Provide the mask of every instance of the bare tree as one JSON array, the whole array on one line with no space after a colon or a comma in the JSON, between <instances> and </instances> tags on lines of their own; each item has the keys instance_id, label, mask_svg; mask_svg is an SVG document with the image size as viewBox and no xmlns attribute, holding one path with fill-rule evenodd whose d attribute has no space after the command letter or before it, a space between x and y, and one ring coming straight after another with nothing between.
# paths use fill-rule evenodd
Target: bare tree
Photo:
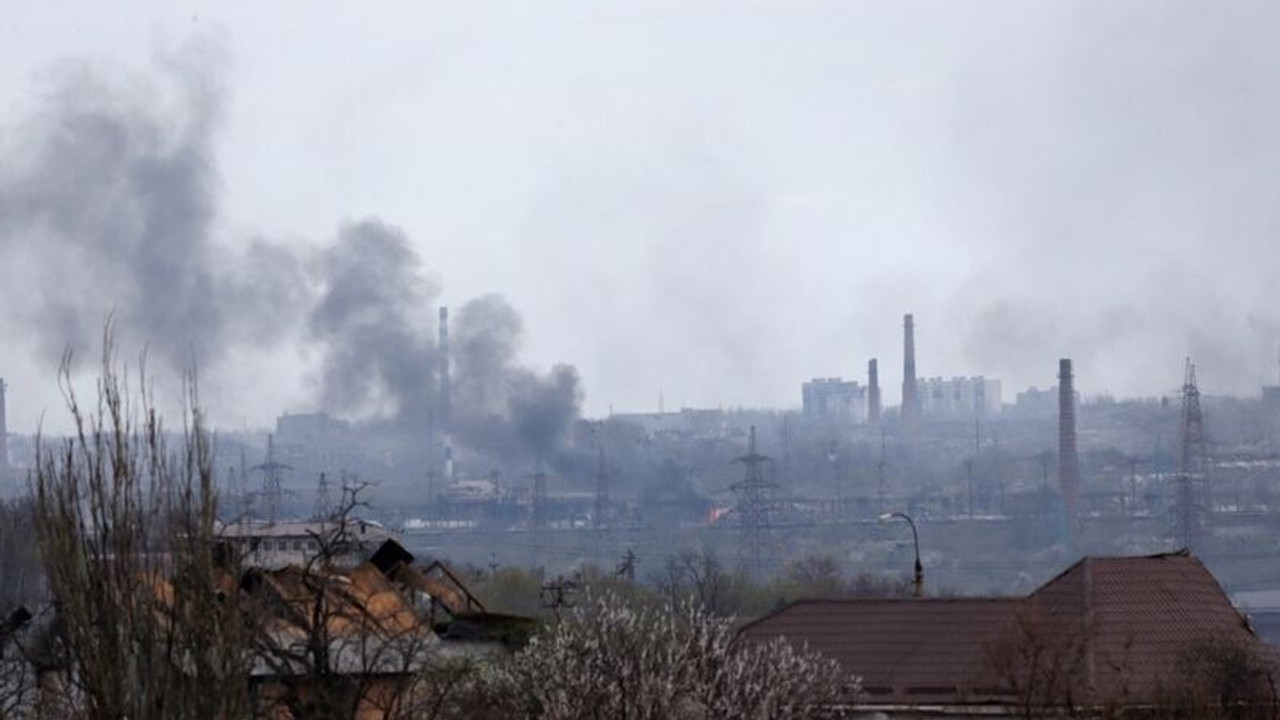
<instances>
[{"instance_id":1,"label":"bare tree","mask_svg":"<svg viewBox=\"0 0 1280 720\"><path fill-rule=\"evenodd\" d=\"M57 648L64 664L64 717L119 719L230 718L246 716L248 708L247 666L235 591L228 591L213 551L216 504L211 444L198 403L194 378L186 386L187 411L180 448L170 450L160 419L146 396L146 372L140 372L142 406L134 407L126 384L115 370L108 327L94 409L84 409L73 390L70 358L62 364L61 377L74 432L64 440L38 439L38 459L33 478L36 534L57 617Z\"/></svg>"},{"instance_id":2,"label":"bare tree","mask_svg":"<svg viewBox=\"0 0 1280 720\"><path fill-rule=\"evenodd\" d=\"M1273 661L1257 649L1235 640L1219 637L1206 637L1179 652L1170 689L1168 707L1169 715L1195 718L1241 720L1247 718L1274 718L1280 715L1280 695L1277 691L1277 670Z\"/></svg>"},{"instance_id":3,"label":"bare tree","mask_svg":"<svg viewBox=\"0 0 1280 720\"><path fill-rule=\"evenodd\" d=\"M732 613L729 603L735 579L726 570L716 554L708 550L699 551L687 550L669 558L660 573L654 576L652 580L659 594L671 605L675 606L691 602L706 612L717 615L727 615Z\"/></svg>"},{"instance_id":4,"label":"bare tree","mask_svg":"<svg viewBox=\"0 0 1280 720\"><path fill-rule=\"evenodd\" d=\"M1002 690L1013 695L1023 718L1041 717L1065 711L1069 713L1075 708L1075 692L1085 675L1087 629L1065 631L1054 623L1035 605L1024 605L1015 611L1009 632L984 648L988 669L993 672Z\"/></svg>"},{"instance_id":5,"label":"bare tree","mask_svg":"<svg viewBox=\"0 0 1280 720\"><path fill-rule=\"evenodd\" d=\"M440 644L423 612L372 565L366 562L351 569L338 567L341 561L352 556L359 542L355 512L365 504L358 497L363 486L344 486L340 505L312 536L318 550L304 565L273 572L251 571L249 577L251 643L260 680L268 689L264 703L286 711L291 718L346 720L366 713L389 720L423 709L421 701L437 678L429 672L428 662ZM453 668L440 668L445 685Z\"/></svg>"}]
</instances>

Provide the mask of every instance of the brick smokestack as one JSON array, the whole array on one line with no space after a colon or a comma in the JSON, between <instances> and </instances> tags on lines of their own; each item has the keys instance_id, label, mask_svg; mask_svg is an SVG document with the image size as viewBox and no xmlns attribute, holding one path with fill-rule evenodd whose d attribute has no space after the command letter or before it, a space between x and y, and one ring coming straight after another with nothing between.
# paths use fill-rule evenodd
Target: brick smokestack
<instances>
[{"instance_id":1,"label":"brick smokestack","mask_svg":"<svg viewBox=\"0 0 1280 720\"><path fill-rule=\"evenodd\" d=\"M879 425L881 417L881 397L878 374L878 363L877 359L873 358L868 361L868 422L874 425Z\"/></svg>"},{"instance_id":2,"label":"brick smokestack","mask_svg":"<svg viewBox=\"0 0 1280 720\"><path fill-rule=\"evenodd\" d=\"M6 394L7 386L4 380L0 377L0 489L6 489L10 478L6 405Z\"/></svg>"},{"instance_id":3,"label":"brick smokestack","mask_svg":"<svg viewBox=\"0 0 1280 720\"><path fill-rule=\"evenodd\" d=\"M904 350L902 396L902 406L901 411L904 433L909 437L914 435L918 424L920 409L920 404L918 395L914 332L914 322L912 314L905 314L904 319Z\"/></svg>"},{"instance_id":4,"label":"brick smokestack","mask_svg":"<svg viewBox=\"0 0 1280 720\"><path fill-rule=\"evenodd\" d=\"M1074 535L1078 514L1078 497L1080 482L1080 475L1076 431L1076 418L1075 395L1073 382L1072 363L1071 359L1061 359L1059 365L1059 439L1058 480L1065 508L1069 532Z\"/></svg>"}]
</instances>

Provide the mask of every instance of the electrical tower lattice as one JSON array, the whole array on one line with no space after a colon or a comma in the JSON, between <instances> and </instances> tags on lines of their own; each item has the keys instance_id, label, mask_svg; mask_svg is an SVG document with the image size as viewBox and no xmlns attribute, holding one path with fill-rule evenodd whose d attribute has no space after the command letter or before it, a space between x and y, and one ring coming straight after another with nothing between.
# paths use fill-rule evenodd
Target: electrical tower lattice
<instances>
[{"instance_id":1,"label":"electrical tower lattice","mask_svg":"<svg viewBox=\"0 0 1280 720\"><path fill-rule=\"evenodd\" d=\"M539 450L536 460L535 470L531 477L529 518L528 531L530 558L530 566L536 569L540 565L542 546L542 531L546 524L547 516L547 477L543 468L542 454Z\"/></svg>"},{"instance_id":2,"label":"electrical tower lattice","mask_svg":"<svg viewBox=\"0 0 1280 720\"><path fill-rule=\"evenodd\" d=\"M267 505L266 519L269 525L273 526L277 523L281 505L283 492L282 481L284 472L293 468L289 465L277 461L275 457L273 436L268 434L268 445L266 461L250 469L262 473L263 483L261 494Z\"/></svg>"},{"instance_id":3,"label":"electrical tower lattice","mask_svg":"<svg viewBox=\"0 0 1280 720\"><path fill-rule=\"evenodd\" d=\"M757 576L762 575L766 549L770 539L772 506L769 493L776 488L776 484L767 480L762 471L762 466L773 463L771 458L758 453L756 447L756 430L754 424L750 429L749 441L747 454L734 461L743 464L746 470L744 480L731 486L738 499L735 509L739 522L740 561L744 570Z\"/></svg>"},{"instance_id":4,"label":"electrical tower lattice","mask_svg":"<svg viewBox=\"0 0 1280 720\"><path fill-rule=\"evenodd\" d=\"M1199 543L1204 529L1208 495L1208 458L1206 434L1194 364L1188 358L1186 362L1185 378L1181 392L1182 398L1180 423L1181 441L1178 471L1173 480L1173 491L1174 539L1180 548L1191 549Z\"/></svg>"}]
</instances>

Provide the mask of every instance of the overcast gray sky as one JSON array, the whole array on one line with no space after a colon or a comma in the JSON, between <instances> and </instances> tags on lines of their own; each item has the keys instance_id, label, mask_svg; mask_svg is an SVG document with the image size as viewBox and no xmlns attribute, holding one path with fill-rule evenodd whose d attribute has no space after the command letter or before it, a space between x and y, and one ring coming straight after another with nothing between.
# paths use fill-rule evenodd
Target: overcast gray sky
<instances>
[{"instance_id":1,"label":"overcast gray sky","mask_svg":"<svg viewBox=\"0 0 1280 720\"><path fill-rule=\"evenodd\" d=\"M1205 392L1252 394L1278 372L1280 250L1280 5L1273 2L734 2L713 0L576 2L47 2L0 0L0 126L9 159L34 131L72 62L160 106L176 97L165 70L197 44L200 82L214 85L210 124L195 130L212 163L208 234L219 247L246 248L256 237L304 251L333 242L344 222L375 217L400 229L422 257L441 300L455 306L484 293L502 293L524 317L523 360L536 367L572 362L582 375L588 413L654 409L661 389L669 406L795 405L805 377L864 374L866 358L879 356L888 399L897 402L903 312L916 313L921 375L987 374L1004 379L1006 399L1029 384L1051 385L1058 356L1073 356L1084 393L1160 394L1179 384L1183 355L1194 355ZM69 287L95 286L95 271L39 268L39 232L0 219L0 301L0 375L9 379L11 425L22 431L58 402L47 347L59 338L33 337L32 309ZM280 411L312 409L317 358L305 347L237 337L233 351L209 369L204 397L223 424L266 424ZM205 105L183 95L174 113L203 113ZM94 303L116 305L107 287L94 289ZM25 169L9 167L10 187L18 187Z\"/></svg>"}]
</instances>

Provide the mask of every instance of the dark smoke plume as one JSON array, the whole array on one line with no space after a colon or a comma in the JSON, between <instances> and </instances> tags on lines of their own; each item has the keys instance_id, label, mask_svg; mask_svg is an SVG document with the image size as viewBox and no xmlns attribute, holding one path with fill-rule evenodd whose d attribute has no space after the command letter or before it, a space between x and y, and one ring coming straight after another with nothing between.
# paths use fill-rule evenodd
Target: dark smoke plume
<instances>
[{"instance_id":1,"label":"dark smoke plume","mask_svg":"<svg viewBox=\"0 0 1280 720\"><path fill-rule=\"evenodd\" d=\"M193 44L165 58L161 66L162 89L147 93L145 81L132 77L111 78L84 65L61 68L35 116L12 132L3 148L7 161L0 172L0 247L11 266L24 268L24 285L37 293L5 292L5 302L19 310L46 361L68 349L93 345L109 312L124 340L146 341L153 356L172 368L216 361L230 345L274 336L274 325L294 317L306 299L305 284L298 281L296 259L260 242L239 253L212 241L219 178L211 149L224 106L216 48Z\"/></svg>"},{"instance_id":2,"label":"dark smoke plume","mask_svg":"<svg viewBox=\"0 0 1280 720\"><path fill-rule=\"evenodd\" d=\"M457 433L477 449L491 455L503 455L516 464L540 455L557 466L566 462L561 441L579 414L582 395L578 373L571 365L557 365L545 376L516 364L516 359L523 327L518 313L499 295L487 295L466 303L458 313L453 352L457 369L454 376L455 426Z\"/></svg>"},{"instance_id":3,"label":"dark smoke plume","mask_svg":"<svg viewBox=\"0 0 1280 720\"><path fill-rule=\"evenodd\" d=\"M419 259L402 231L374 219L343 226L335 243L324 250L320 265L324 291L309 316L309 336L324 348L320 379L320 407L347 416L393 419L399 424L426 428L432 420L435 392L436 347L429 339L429 321L438 290L423 278Z\"/></svg>"},{"instance_id":4,"label":"dark smoke plume","mask_svg":"<svg viewBox=\"0 0 1280 720\"><path fill-rule=\"evenodd\" d=\"M389 428L421 453L433 431L439 379L434 314L440 290L402 230L373 218L344 224L333 242L307 252L260 237L234 248L216 237L219 179L213 149L224 105L218 48L196 44L164 58L158 90L146 91L148 77L109 78L85 65L64 68L31 121L6 134L0 184L0 272L23 281L0 284L0 299L22 314L24 329L50 364L66 350L93 347L109 314L113 316L122 347L148 345L151 356L168 370L181 371L196 363L208 374L229 376L237 370L228 359L285 345L301 346L318 354L315 408ZM458 312L454 443L526 468L538 452L554 463L583 397L576 369L562 364L543 376L516 361L522 323L516 311L497 295L470 302Z\"/></svg>"}]
</instances>

